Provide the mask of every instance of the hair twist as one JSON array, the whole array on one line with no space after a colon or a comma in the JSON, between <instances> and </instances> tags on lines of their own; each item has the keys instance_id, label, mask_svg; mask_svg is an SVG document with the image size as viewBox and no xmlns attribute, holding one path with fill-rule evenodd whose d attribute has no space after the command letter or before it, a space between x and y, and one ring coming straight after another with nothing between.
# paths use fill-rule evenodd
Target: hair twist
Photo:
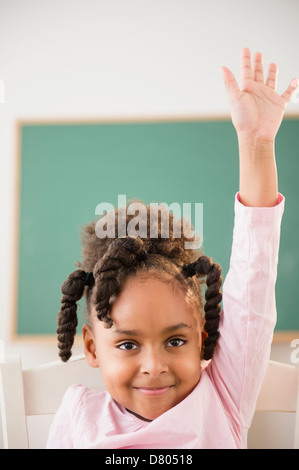
<instances>
[{"instance_id":1,"label":"hair twist","mask_svg":"<svg viewBox=\"0 0 299 470\"><path fill-rule=\"evenodd\" d=\"M58 314L57 320L58 326L56 330L57 334L59 353L60 358L65 362L71 357L71 350L74 340L78 323L77 314L77 302L83 295L84 289L87 281L89 282L86 271L80 270L76 270L68 276L67 280L63 284L61 290L63 295L61 299L61 308Z\"/></svg>"},{"instance_id":2,"label":"hair twist","mask_svg":"<svg viewBox=\"0 0 299 470\"><path fill-rule=\"evenodd\" d=\"M204 341L204 349L203 358L207 360L211 359L219 337L218 327L219 327L221 307L220 305L222 298L221 285L222 283L221 268L218 264L214 264L210 257L202 256L195 262L183 266L182 271L185 277L191 277L197 274L200 276L205 275L207 276L206 281L207 288L205 294L205 299L206 301L204 306L205 316L205 320L204 329L207 334L208 335Z\"/></svg>"}]
</instances>

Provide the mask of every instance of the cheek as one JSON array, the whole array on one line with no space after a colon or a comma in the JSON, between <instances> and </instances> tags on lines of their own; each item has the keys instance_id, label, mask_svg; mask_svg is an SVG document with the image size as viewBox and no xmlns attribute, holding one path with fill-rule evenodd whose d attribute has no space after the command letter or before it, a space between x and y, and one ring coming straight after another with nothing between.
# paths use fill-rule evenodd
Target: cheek
<instances>
[{"instance_id":1,"label":"cheek","mask_svg":"<svg viewBox=\"0 0 299 470\"><path fill-rule=\"evenodd\" d=\"M200 373L201 367L201 355L200 346L194 340L194 344L186 354L176 357L178 358L174 361L173 365L176 369L177 373L182 377L184 381L188 382L198 381Z\"/></svg>"},{"instance_id":2,"label":"cheek","mask_svg":"<svg viewBox=\"0 0 299 470\"><path fill-rule=\"evenodd\" d=\"M129 383L134 375L134 369L132 361L124 360L118 352L108 352L107 350L106 360L100 361L100 367L103 379L107 389L120 387L125 385Z\"/></svg>"}]
</instances>

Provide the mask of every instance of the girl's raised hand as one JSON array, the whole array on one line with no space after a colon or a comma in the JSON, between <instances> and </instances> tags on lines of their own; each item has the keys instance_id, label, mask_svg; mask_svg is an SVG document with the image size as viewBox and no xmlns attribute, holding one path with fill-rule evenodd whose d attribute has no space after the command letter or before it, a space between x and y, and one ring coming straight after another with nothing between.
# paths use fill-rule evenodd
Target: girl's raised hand
<instances>
[{"instance_id":1,"label":"girl's raised hand","mask_svg":"<svg viewBox=\"0 0 299 470\"><path fill-rule=\"evenodd\" d=\"M276 64L272 63L269 66L267 80L264 83L263 64L263 58L261 52L256 52L254 57L253 68L251 64L251 56L249 48L243 48L241 58L241 78L240 89L234 76L228 68L222 66L221 70L228 95L230 105L232 121L239 137L251 138L266 141L274 141L276 135L281 123L287 105L298 84L298 79L293 79L288 87L281 96L276 91L278 69Z\"/></svg>"}]
</instances>

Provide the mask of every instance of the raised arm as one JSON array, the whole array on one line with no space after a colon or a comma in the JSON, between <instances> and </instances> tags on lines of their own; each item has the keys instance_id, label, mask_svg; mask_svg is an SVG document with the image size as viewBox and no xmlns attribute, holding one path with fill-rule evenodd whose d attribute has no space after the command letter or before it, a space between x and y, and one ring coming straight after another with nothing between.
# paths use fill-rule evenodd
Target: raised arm
<instances>
[{"instance_id":1,"label":"raised arm","mask_svg":"<svg viewBox=\"0 0 299 470\"><path fill-rule=\"evenodd\" d=\"M240 89L232 72L222 65L221 70L229 99L232 121L237 132L239 148L239 156L240 202L246 206L259 207L267 207L277 205L278 191L274 144L276 135L282 121L285 110L292 94L298 85L298 79L293 79L284 93L280 96L276 91L278 67L273 62L269 66L267 79L264 83L263 64L263 58L260 52L255 53L252 68L250 49L244 48L241 56Z\"/></svg>"}]
</instances>

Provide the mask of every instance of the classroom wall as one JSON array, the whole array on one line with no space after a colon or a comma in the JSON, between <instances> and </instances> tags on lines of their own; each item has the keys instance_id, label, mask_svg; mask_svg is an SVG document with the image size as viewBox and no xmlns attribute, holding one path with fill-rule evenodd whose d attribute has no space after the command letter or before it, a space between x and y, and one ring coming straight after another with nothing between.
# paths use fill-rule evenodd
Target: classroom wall
<instances>
[{"instance_id":1,"label":"classroom wall","mask_svg":"<svg viewBox=\"0 0 299 470\"><path fill-rule=\"evenodd\" d=\"M273 61L279 65L278 91L282 93L292 77L299 77L298 35L299 3L295 0L228 0L224 2L220 0L83 0L26 0L0 0L0 78L5 86L5 102L0 104L0 208L1 212L0 251L0 340L5 353L21 352L24 368L56 358L56 345L51 343L29 342L10 342L13 282L14 283L14 250L16 199L16 154L17 150L16 121L24 119L104 119L134 117L227 117L229 113L227 97L219 70L220 65L226 65L239 77L240 50L246 46L264 53L266 66ZM287 343L272 346L272 359L290 363L291 346ZM287 114L299 115L299 94L288 107ZM82 350L79 343L74 352Z\"/></svg>"}]
</instances>

